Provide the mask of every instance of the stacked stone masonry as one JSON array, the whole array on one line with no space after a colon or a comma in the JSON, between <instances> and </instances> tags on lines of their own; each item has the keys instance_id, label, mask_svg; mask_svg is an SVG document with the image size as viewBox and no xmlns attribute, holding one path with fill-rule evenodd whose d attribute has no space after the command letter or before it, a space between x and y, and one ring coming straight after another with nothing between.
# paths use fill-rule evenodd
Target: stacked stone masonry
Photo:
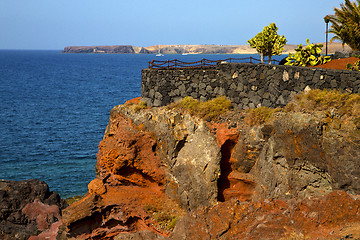
<instances>
[{"instance_id":1,"label":"stacked stone masonry","mask_svg":"<svg viewBox=\"0 0 360 240\"><path fill-rule=\"evenodd\" d=\"M293 95L303 91L307 86L313 89L337 89L344 92L355 93L360 93L360 73L346 70L336 70L316 68L243 63L232 64L226 63L204 69L142 69L142 80L141 95L143 100L150 106L163 106L181 99L187 96L190 96L201 101L209 100L219 96L225 96L230 99L234 107L238 107L244 109L253 108L261 106L274 107L281 107L286 105L291 99Z\"/></svg>"}]
</instances>

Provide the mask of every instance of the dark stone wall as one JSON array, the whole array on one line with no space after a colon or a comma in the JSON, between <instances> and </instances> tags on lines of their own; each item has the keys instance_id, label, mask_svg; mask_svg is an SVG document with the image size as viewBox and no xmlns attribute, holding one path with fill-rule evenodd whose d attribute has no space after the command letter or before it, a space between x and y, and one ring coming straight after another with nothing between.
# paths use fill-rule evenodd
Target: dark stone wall
<instances>
[{"instance_id":1,"label":"dark stone wall","mask_svg":"<svg viewBox=\"0 0 360 240\"><path fill-rule=\"evenodd\" d=\"M163 106L175 101L179 100L186 96L190 96L201 101L205 101L220 96L226 96L230 99L234 106L244 109L253 108L260 106L275 107L281 107L285 105L290 101L292 96L304 90L307 86L313 89L337 89L351 93L360 93L360 73L346 70L337 70L303 67L258 64L244 63L227 63L204 69L142 69L142 85L141 94L142 98L150 106Z\"/></svg>"}]
</instances>

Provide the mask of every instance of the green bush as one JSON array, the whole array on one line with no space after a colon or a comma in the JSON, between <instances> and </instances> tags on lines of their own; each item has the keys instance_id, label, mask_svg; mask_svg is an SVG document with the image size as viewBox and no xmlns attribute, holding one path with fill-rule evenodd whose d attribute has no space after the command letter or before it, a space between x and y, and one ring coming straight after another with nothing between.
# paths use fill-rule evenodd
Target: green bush
<instances>
[{"instance_id":1,"label":"green bush","mask_svg":"<svg viewBox=\"0 0 360 240\"><path fill-rule=\"evenodd\" d=\"M145 101L140 101L136 106L135 104L134 110L135 112L139 112L139 111L147 108L147 105Z\"/></svg>"},{"instance_id":2,"label":"green bush","mask_svg":"<svg viewBox=\"0 0 360 240\"><path fill-rule=\"evenodd\" d=\"M176 224L179 219L179 218L178 216L174 216L174 218L173 216L170 222L168 222L167 227L169 230L173 230L175 228Z\"/></svg>"},{"instance_id":3,"label":"green bush","mask_svg":"<svg viewBox=\"0 0 360 240\"><path fill-rule=\"evenodd\" d=\"M295 54L289 53L289 56L285 59L288 61L284 64L286 65L299 66L314 66L325 63L331 61L331 58L328 56L322 56L321 53L321 48L324 46L321 44L309 44L309 39L306 39L307 46L303 47L303 45L301 44L297 46L299 47L295 49Z\"/></svg>"},{"instance_id":4,"label":"green bush","mask_svg":"<svg viewBox=\"0 0 360 240\"><path fill-rule=\"evenodd\" d=\"M360 60L356 61L353 66L351 63L349 63L347 64L346 69L346 70L359 71L360 71ZM355 56L358 57L360 59L360 56Z\"/></svg>"},{"instance_id":5,"label":"green bush","mask_svg":"<svg viewBox=\"0 0 360 240\"><path fill-rule=\"evenodd\" d=\"M192 114L195 114L199 106L199 101L188 96L182 99L177 106L178 107L189 110Z\"/></svg>"}]
</instances>

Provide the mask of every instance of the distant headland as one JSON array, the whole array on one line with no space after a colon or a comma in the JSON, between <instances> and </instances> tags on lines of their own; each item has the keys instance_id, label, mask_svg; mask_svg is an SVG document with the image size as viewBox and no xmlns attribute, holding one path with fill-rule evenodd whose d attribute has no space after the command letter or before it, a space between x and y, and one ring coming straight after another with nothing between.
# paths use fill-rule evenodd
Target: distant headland
<instances>
[{"instance_id":1,"label":"distant headland","mask_svg":"<svg viewBox=\"0 0 360 240\"><path fill-rule=\"evenodd\" d=\"M62 53L96 53L119 54L155 54L159 53L166 54L257 54L256 50L247 45L157 45L146 47L138 47L130 45L114 45L110 46L69 46L65 47ZM337 51L344 52L348 52L351 50L347 45L343 50L341 43L334 42L328 45L328 53L331 54L335 53ZM295 52L294 49L298 46L293 44L287 44L284 48L284 54L291 52ZM325 52L325 44L324 43L323 52Z\"/></svg>"}]
</instances>

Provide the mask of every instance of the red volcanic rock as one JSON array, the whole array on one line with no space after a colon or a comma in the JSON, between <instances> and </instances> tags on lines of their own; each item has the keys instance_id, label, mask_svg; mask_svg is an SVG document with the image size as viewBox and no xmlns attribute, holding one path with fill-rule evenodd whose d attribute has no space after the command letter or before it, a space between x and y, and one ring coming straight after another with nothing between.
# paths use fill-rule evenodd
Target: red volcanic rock
<instances>
[{"instance_id":1,"label":"red volcanic rock","mask_svg":"<svg viewBox=\"0 0 360 240\"><path fill-rule=\"evenodd\" d=\"M151 239L204 239L333 239L349 236L358 237L360 226L360 199L348 193L359 194L359 158L358 137L355 126L342 129L324 127L324 117L322 113L278 112L272 121L264 125L248 126L239 113L222 119L232 124L208 123L180 111L166 108L152 108L134 112L132 104L114 107L111 112L108 126L103 139L99 145L96 168L96 179L89 184L89 193L82 199L64 210L59 239L141 239L147 237ZM189 212L176 226L174 232L169 235L177 217L182 217L185 211Z\"/></svg>"},{"instance_id":2,"label":"red volcanic rock","mask_svg":"<svg viewBox=\"0 0 360 240\"><path fill-rule=\"evenodd\" d=\"M31 236L39 235L42 232L48 231L51 225L51 228L56 227L61 221L60 209L66 208L67 204L56 192L51 192L48 186L45 182L34 179L30 180L18 181L12 181L0 180L0 239L12 239L27 240ZM57 230L52 234L52 239L55 238Z\"/></svg>"},{"instance_id":3,"label":"red volcanic rock","mask_svg":"<svg viewBox=\"0 0 360 240\"><path fill-rule=\"evenodd\" d=\"M89 193L92 194L104 194L106 192L106 188L102 181L103 180L101 180L97 178L95 178L95 179L91 181L88 185Z\"/></svg>"},{"instance_id":4,"label":"red volcanic rock","mask_svg":"<svg viewBox=\"0 0 360 240\"><path fill-rule=\"evenodd\" d=\"M134 186L125 186L121 187L115 186L108 186L107 193L100 195L91 195L89 194L79 201L71 205L63 211L63 226L67 228L61 232L61 239L69 239L73 238L82 239L112 239L120 233L147 230L163 235L167 235L166 231L162 231L156 228L156 222L152 219L150 214L146 210L146 206L154 206L154 208L159 208L157 201L161 201L164 206L168 203L172 206L171 200L158 191L154 191L150 188L145 188Z\"/></svg>"},{"instance_id":5,"label":"red volcanic rock","mask_svg":"<svg viewBox=\"0 0 360 240\"><path fill-rule=\"evenodd\" d=\"M140 102L141 98L142 97L139 97L132 99L125 102L125 104L138 104Z\"/></svg>"},{"instance_id":6,"label":"red volcanic rock","mask_svg":"<svg viewBox=\"0 0 360 240\"><path fill-rule=\"evenodd\" d=\"M138 130L136 126L132 123L130 119L122 117L119 113L112 112L111 118L103 140L99 144L98 160L96 166L97 176L105 181L105 183L112 185L122 185L151 186L158 187L164 184L164 171L161 166L161 162L159 156L155 153L156 141L150 133L144 131Z\"/></svg>"},{"instance_id":7,"label":"red volcanic rock","mask_svg":"<svg viewBox=\"0 0 360 240\"><path fill-rule=\"evenodd\" d=\"M56 239L56 237L58 234L59 229L62 224L62 222L61 220L56 222L51 225L50 229L48 229L44 231L37 236L32 236L27 240L43 240Z\"/></svg>"},{"instance_id":8,"label":"red volcanic rock","mask_svg":"<svg viewBox=\"0 0 360 240\"><path fill-rule=\"evenodd\" d=\"M108 129L106 134L111 135L116 132L118 132L116 116L120 116L128 121L132 121L136 131L149 134L153 137L145 142L152 144L148 151L143 147L141 152L148 153L142 156L135 154L143 161L142 168L157 162L148 157L154 154L160 161L165 178L162 184L165 188L165 192L180 205L183 209L190 210L195 209L199 206L216 204L217 200L217 179L219 175L220 149L214 137L210 132L204 121L195 117L165 108L155 108L138 111L134 111L132 106L121 105L114 108L111 115ZM118 148L108 150L109 153L117 153ZM150 168L156 170L156 166ZM120 176L125 177L126 173ZM129 151L128 154L134 154ZM116 161L112 164L116 165Z\"/></svg>"},{"instance_id":9,"label":"red volcanic rock","mask_svg":"<svg viewBox=\"0 0 360 240\"><path fill-rule=\"evenodd\" d=\"M123 117L120 113L112 112L105 135L99 146L98 159L96 167L97 178L89 183L89 194L63 211L63 224L59 238L64 239L74 238L83 239L113 239L117 234L148 230L160 235L169 235L168 230L161 227L152 214L157 211L175 214L182 211L175 202L165 195L164 191L165 177L163 165L155 150L156 142L153 136L148 132L132 123L130 119Z\"/></svg>"},{"instance_id":10,"label":"red volcanic rock","mask_svg":"<svg viewBox=\"0 0 360 240\"><path fill-rule=\"evenodd\" d=\"M113 239L116 240L165 240L169 238L159 235L158 235L150 231L146 231L146 230L144 231L140 231L133 233L123 233L118 235Z\"/></svg>"},{"instance_id":11,"label":"red volcanic rock","mask_svg":"<svg viewBox=\"0 0 360 240\"><path fill-rule=\"evenodd\" d=\"M227 177L229 184L228 188L223 189L222 193L223 195L224 201L227 201L233 198L236 198L241 201L248 201L252 200L253 194L254 194L255 182L254 178L249 174L247 174L241 173L235 170L232 170Z\"/></svg>"},{"instance_id":12,"label":"red volcanic rock","mask_svg":"<svg viewBox=\"0 0 360 240\"><path fill-rule=\"evenodd\" d=\"M225 202L209 208L204 208L189 214L179 222L174 231L169 238L173 240L196 239L280 239L344 239L340 237L350 236L355 239L360 238L360 200L341 191L335 191L326 196L320 197L312 197L301 201L291 200L266 199L262 201L254 202L241 202L235 199Z\"/></svg>"},{"instance_id":13,"label":"red volcanic rock","mask_svg":"<svg viewBox=\"0 0 360 240\"><path fill-rule=\"evenodd\" d=\"M31 220L36 220L37 226L38 224L38 229L42 231L49 228L51 224L55 221L59 219L61 219L60 210L58 206L54 205L50 206L43 203L38 199L35 199L33 203L30 203L25 206L22 210L23 213Z\"/></svg>"},{"instance_id":14,"label":"red volcanic rock","mask_svg":"<svg viewBox=\"0 0 360 240\"><path fill-rule=\"evenodd\" d=\"M238 160L237 154L234 154L235 146L243 144L238 142L240 133L238 128L229 128L226 124L212 123L208 125L216 137L217 144L221 147L221 154L222 156L220 164L221 168L221 173L220 177L218 181L218 189L219 193L218 198L219 201L227 201L233 198L236 198L242 201L250 201L254 193L255 183L254 179L251 175L246 173L242 173L237 170L236 164Z\"/></svg>"},{"instance_id":15,"label":"red volcanic rock","mask_svg":"<svg viewBox=\"0 0 360 240\"><path fill-rule=\"evenodd\" d=\"M59 207L55 205L49 205L42 203L39 199L35 199L33 203L27 204L21 211L31 220L35 220L37 224L38 229L42 232L37 236L31 236L28 240L36 240L55 239L58 233L59 228L62 223L61 220L61 216Z\"/></svg>"},{"instance_id":16,"label":"red volcanic rock","mask_svg":"<svg viewBox=\"0 0 360 240\"><path fill-rule=\"evenodd\" d=\"M224 145L227 141L231 141L235 143L237 143L239 135L239 129L235 128L229 128L228 124L220 123L210 122L212 123L208 123L210 130L215 134L216 140L217 142L220 147Z\"/></svg>"}]
</instances>

